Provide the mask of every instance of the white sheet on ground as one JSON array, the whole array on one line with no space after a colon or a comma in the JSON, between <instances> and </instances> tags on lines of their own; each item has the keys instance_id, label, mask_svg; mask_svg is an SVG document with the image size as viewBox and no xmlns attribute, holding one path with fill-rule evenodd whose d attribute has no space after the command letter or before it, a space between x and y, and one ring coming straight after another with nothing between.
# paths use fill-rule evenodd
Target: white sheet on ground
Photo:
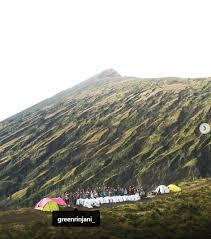
<instances>
[{"instance_id":1,"label":"white sheet on ground","mask_svg":"<svg viewBox=\"0 0 211 239\"><path fill-rule=\"evenodd\" d=\"M89 208L98 207L102 204L116 203L120 202L131 201L139 201L141 199L138 193L134 195L129 195L119 196L115 196L99 197L91 199L77 199L76 204L76 205L85 207Z\"/></svg>"}]
</instances>

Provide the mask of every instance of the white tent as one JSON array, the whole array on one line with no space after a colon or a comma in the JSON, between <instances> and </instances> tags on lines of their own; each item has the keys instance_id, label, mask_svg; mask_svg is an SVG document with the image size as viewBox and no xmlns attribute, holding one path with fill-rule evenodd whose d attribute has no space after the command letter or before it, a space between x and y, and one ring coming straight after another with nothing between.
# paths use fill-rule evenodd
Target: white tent
<instances>
[{"instance_id":1,"label":"white tent","mask_svg":"<svg viewBox=\"0 0 211 239\"><path fill-rule=\"evenodd\" d=\"M168 193L169 193L169 191L168 187L164 185L161 185L157 187L155 191L155 192L163 194Z\"/></svg>"}]
</instances>

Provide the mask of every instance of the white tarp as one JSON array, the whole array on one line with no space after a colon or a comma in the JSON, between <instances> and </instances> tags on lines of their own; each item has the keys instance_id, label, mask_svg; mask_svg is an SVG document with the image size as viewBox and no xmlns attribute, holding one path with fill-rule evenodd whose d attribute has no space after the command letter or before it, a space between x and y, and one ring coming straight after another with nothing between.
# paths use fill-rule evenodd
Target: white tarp
<instances>
[{"instance_id":1,"label":"white tarp","mask_svg":"<svg viewBox=\"0 0 211 239\"><path fill-rule=\"evenodd\" d=\"M129 195L119 196L115 196L99 197L91 199L77 199L76 204L76 205L86 207L88 208L99 207L101 204L114 203L129 201L136 201L140 200L140 198L139 194L134 194L136 195Z\"/></svg>"}]
</instances>

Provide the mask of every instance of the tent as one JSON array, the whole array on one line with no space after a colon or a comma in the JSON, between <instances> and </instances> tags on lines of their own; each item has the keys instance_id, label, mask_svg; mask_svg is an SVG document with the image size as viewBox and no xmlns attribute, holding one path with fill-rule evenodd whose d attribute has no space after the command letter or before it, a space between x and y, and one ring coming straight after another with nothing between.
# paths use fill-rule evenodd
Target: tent
<instances>
[{"instance_id":1,"label":"tent","mask_svg":"<svg viewBox=\"0 0 211 239\"><path fill-rule=\"evenodd\" d=\"M59 211L59 207L57 203L51 199L49 198L43 198L42 200L38 202L35 206L35 209L43 211Z\"/></svg>"},{"instance_id":2,"label":"tent","mask_svg":"<svg viewBox=\"0 0 211 239\"><path fill-rule=\"evenodd\" d=\"M55 198L51 198L51 200L55 202L59 205L62 206L66 206L66 204L63 198L59 197Z\"/></svg>"},{"instance_id":3,"label":"tent","mask_svg":"<svg viewBox=\"0 0 211 239\"><path fill-rule=\"evenodd\" d=\"M164 185L161 185L157 187L155 191L157 193L163 194L168 193L169 193L169 191L168 187Z\"/></svg>"},{"instance_id":4,"label":"tent","mask_svg":"<svg viewBox=\"0 0 211 239\"><path fill-rule=\"evenodd\" d=\"M181 188L173 184L169 184L171 185L168 185L168 188L170 192L180 192L181 190Z\"/></svg>"}]
</instances>

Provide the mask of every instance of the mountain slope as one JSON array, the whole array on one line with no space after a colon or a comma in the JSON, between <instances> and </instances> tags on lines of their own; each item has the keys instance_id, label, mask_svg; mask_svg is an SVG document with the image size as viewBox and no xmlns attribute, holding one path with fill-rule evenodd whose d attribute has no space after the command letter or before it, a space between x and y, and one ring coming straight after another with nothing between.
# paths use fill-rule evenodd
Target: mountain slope
<instances>
[{"instance_id":1,"label":"mountain slope","mask_svg":"<svg viewBox=\"0 0 211 239\"><path fill-rule=\"evenodd\" d=\"M210 123L211 106L211 78L195 79L166 78L160 79L142 79L131 77L121 77L115 70L110 69L83 82L76 86L38 104L0 123L0 199L3 205L32 205L44 195L58 195L65 190L76 190L79 186L84 187L91 185L114 185L143 184L147 189L161 183L169 183L186 179L211 176L211 149L210 134L204 135L200 134L198 127L203 122ZM7 195L11 195L11 200L7 200Z\"/></svg>"}]
</instances>

